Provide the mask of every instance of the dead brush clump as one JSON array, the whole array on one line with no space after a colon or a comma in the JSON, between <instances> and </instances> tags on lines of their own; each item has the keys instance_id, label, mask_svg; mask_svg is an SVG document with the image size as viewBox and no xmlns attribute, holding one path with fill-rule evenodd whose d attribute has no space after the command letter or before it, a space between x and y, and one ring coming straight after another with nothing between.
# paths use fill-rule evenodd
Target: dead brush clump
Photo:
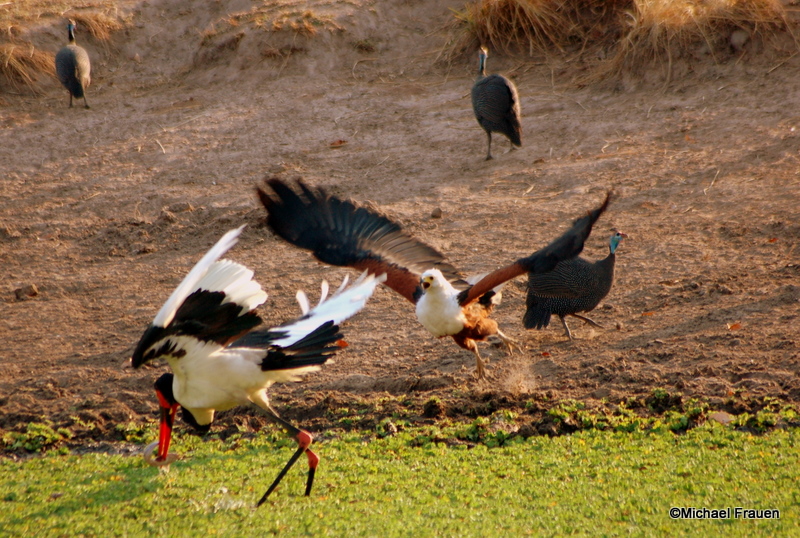
<instances>
[{"instance_id":1,"label":"dead brush clump","mask_svg":"<svg viewBox=\"0 0 800 538\"><path fill-rule=\"evenodd\" d=\"M530 55L539 50L547 50L554 46L560 49L579 30L570 10L564 9L566 1L550 0L479 0L467 4L463 10L455 12L455 35L449 49L456 54L466 51L472 51L481 46L487 46L491 49L506 52L527 49Z\"/></svg>"},{"instance_id":2,"label":"dead brush clump","mask_svg":"<svg viewBox=\"0 0 800 538\"><path fill-rule=\"evenodd\" d=\"M227 49L236 50L224 44L231 42L231 36L235 34L236 45L245 36L255 36L265 42L259 45L262 59L285 59L297 52L307 51L302 45L293 45L296 40L309 40L323 32L344 32L345 28L336 21L338 17L351 13L361 6L364 0L264 0L245 11L230 13L210 24L208 28L201 33L201 48L214 50L211 54L202 51L198 53L195 64L199 65L211 57L216 60L222 57L220 53ZM292 44L279 43L287 38L291 40ZM269 35L266 40L262 37L264 32Z\"/></svg>"},{"instance_id":3,"label":"dead brush clump","mask_svg":"<svg viewBox=\"0 0 800 538\"><path fill-rule=\"evenodd\" d=\"M671 63L672 59L706 46L712 55L719 51L730 50L732 32L745 32L748 40L766 41L781 32L793 35L782 0L476 0L455 13L449 42L445 48L444 58L451 60L464 54L472 55L480 45L505 52L551 53L555 48L558 52L592 51L602 46L606 59L600 69L603 76L661 60Z\"/></svg>"},{"instance_id":4,"label":"dead brush clump","mask_svg":"<svg viewBox=\"0 0 800 538\"><path fill-rule=\"evenodd\" d=\"M705 46L716 61L719 52L730 50L732 46L731 39L733 32L742 31L752 40L768 41L779 32L791 33L791 27L784 7L780 0L633 0L634 10L626 12L623 20L625 27L615 55L611 59L606 68L609 72L618 72L626 68L632 69L658 61L666 61L669 67L674 59Z\"/></svg>"},{"instance_id":5,"label":"dead brush clump","mask_svg":"<svg viewBox=\"0 0 800 538\"><path fill-rule=\"evenodd\" d=\"M12 87L17 90L24 86L36 90L36 83L40 74L55 75L53 54L47 53L36 49L31 43L0 43L0 77Z\"/></svg>"},{"instance_id":6,"label":"dead brush clump","mask_svg":"<svg viewBox=\"0 0 800 538\"><path fill-rule=\"evenodd\" d=\"M112 33L123 29L123 24L118 19L111 17L103 13L82 13L66 14L77 23L78 28L87 30L89 35L101 42L106 42L110 40Z\"/></svg>"},{"instance_id":7,"label":"dead brush clump","mask_svg":"<svg viewBox=\"0 0 800 538\"><path fill-rule=\"evenodd\" d=\"M268 0L246 11L228 15L214 24L215 32L222 33L230 29L248 25L269 32L279 32L283 30L288 30L302 36L311 37L322 31L338 32L345 29L334 20L338 14L345 11L348 6L354 11L358 6L357 2L334 2L306 0Z\"/></svg>"}]
</instances>

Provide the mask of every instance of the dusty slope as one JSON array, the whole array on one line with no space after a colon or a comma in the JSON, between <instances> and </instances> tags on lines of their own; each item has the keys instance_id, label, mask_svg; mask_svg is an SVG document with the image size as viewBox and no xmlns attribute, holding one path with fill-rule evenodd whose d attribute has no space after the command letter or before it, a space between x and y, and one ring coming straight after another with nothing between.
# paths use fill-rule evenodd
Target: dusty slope
<instances>
[{"instance_id":1,"label":"dusty slope","mask_svg":"<svg viewBox=\"0 0 800 538\"><path fill-rule=\"evenodd\" d=\"M525 343L525 353L509 357L490 347L492 382L472 381L473 357L448 341L431 338L415 321L412 308L384 289L346 330L351 346L331 365L301 384L273 389L278 408L316 428L329 426L337 408L372 401L376 421L407 401L413 415L435 394L455 413L569 397L590 401L649 394L656 386L710 399L717 405L733 394L800 400L800 257L798 127L800 57L775 54L725 58L716 65L706 56L678 65L672 83L662 92L658 68L643 78L576 89L568 84L576 69L551 62L491 57L490 70L514 74L523 102L524 147L513 154L498 137L495 161L484 162L485 137L473 119L468 96L475 68L471 59L448 67L434 64L451 2L353 1L313 8L341 28L309 37L218 24L227 13L249 9L250 2L229 0L189 11L175 0L154 0L134 9L130 28L107 48L83 40L96 64L89 111L66 108L65 93L52 82L43 97L5 95L1 113L0 254L3 282L0 310L0 429L16 430L45 419L83 431L76 418L98 425L89 436L112 438L114 424L154 416L151 382L167 367L163 363L135 372L124 365L144 327L188 269L223 232L242 223L250 224L230 257L251 266L271 297L261 314L272 323L295 315L294 290L315 292L322 277L338 282L345 271L319 266L311 257L276 240L262 226L252 187L267 174L304 178L336 193L375 204L469 273L489 270L545 244L614 185L621 194L584 253L593 260L605 255L612 227L632 236L620 249L616 286L593 316L607 331L571 322L577 341L565 342L557 323L542 332L524 332L520 322L525 300L522 280L509 285L497 317L506 332ZM36 297L17 300L13 290L33 283L40 289ZM201 45L202 36L216 21L220 33ZM41 34L57 48L59 31ZM399 398L382 407L386 391ZM429 217L438 206L444 218Z\"/></svg>"}]
</instances>

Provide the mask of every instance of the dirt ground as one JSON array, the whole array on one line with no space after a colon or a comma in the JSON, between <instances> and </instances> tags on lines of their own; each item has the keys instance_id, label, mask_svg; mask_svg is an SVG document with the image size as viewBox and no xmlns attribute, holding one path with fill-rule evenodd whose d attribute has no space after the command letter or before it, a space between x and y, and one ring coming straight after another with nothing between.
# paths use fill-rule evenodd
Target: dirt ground
<instances>
[{"instance_id":1,"label":"dirt ground","mask_svg":"<svg viewBox=\"0 0 800 538\"><path fill-rule=\"evenodd\" d=\"M322 278L337 284L347 270L325 266L269 234L253 189L265 176L301 177L338 195L373 205L443 253L467 274L489 271L545 245L614 186L619 195L595 229L583 256L604 258L613 228L630 235L619 250L614 288L592 315L605 330L570 321L576 340L567 342L557 318L546 331L524 330L524 278L509 284L495 316L506 333L523 343L525 351L509 356L501 348L484 345L492 378L484 383L473 380L474 357L447 339L434 339L416 322L413 307L384 287L344 329L350 347L302 383L272 387L273 404L286 416L317 432L340 425L341 408L362 409L361 425L402 413L412 422L438 413L475 417L503 407L541 411L565 397L594 404L650 395L657 388L705 400L722 409L734 398L756 402L768 397L800 403L800 104L800 57L788 40L782 50L765 50L754 40L740 53L702 50L674 62L669 80L663 63L593 85L572 83L592 67L575 55L556 58L489 56L489 70L514 77L523 104L523 148L511 153L506 139L495 136L495 160L484 161L486 137L473 118L469 96L478 60L437 61L454 1L389 0L307 4L336 25L310 36L219 23L228 13L250 9L248 0L196 3L190 11L178 0L121 3L131 21L108 45L77 35L94 62L89 110L67 107L67 94L54 79L43 81L41 95L8 91L0 95L0 263L0 432L21 431L31 421L70 427L79 443L120 439L114 426L157 416L152 383L167 367L163 362L134 371L126 363L142 331L186 272L226 230L247 223L242 239L227 256L251 267L270 298L259 312L273 325L297 315L296 289L316 295ZM55 52L64 40L61 20L33 30L35 42ZM258 425L254 418L228 411L219 423ZM424 405L435 395L439 409Z\"/></svg>"}]
</instances>

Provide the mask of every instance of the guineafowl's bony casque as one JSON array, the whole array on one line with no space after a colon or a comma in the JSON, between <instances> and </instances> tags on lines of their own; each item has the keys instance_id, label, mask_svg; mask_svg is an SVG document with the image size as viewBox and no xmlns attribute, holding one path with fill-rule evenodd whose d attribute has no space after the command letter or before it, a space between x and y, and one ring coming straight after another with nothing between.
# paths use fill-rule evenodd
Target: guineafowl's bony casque
<instances>
[{"instance_id":1,"label":"guineafowl's bony casque","mask_svg":"<svg viewBox=\"0 0 800 538\"><path fill-rule=\"evenodd\" d=\"M613 234L609 244L610 254L605 258L595 262L590 262L582 258L575 258L558 263L552 272L540 274L529 274L526 304L527 309L523 319L524 326L529 329L533 328L540 329L548 326L552 314L560 316L567 338L573 339L565 318L568 314L594 326L603 327L587 317L579 315L578 312L591 312L609 292L613 282L616 250L621 240L628 235L618 231Z\"/></svg>"},{"instance_id":2,"label":"guineafowl's bony casque","mask_svg":"<svg viewBox=\"0 0 800 538\"><path fill-rule=\"evenodd\" d=\"M70 20L67 25L69 43L60 49L55 58L56 72L61 83L70 93L69 107L73 106L73 97L77 99L84 98L85 108L90 108L84 91L90 86L91 76L91 69L90 60L86 50L76 44L74 31L76 27L74 20Z\"/></svg>"},{"instance_id":3,"label":"guineafowl's bony casque","mask_svg":"<svg viewBox=\"0 0 800 538\"><path fill-rule=\"evenodd\" d=\"M502 75L494 74L486 76L485 67L488 52L486 48L481 48L479 52L479 65L478 76L471 93L473 108L477 121L487 134L488 140L488 146L486 160L492 159L491 150L492 132L498 132L506 135L514 146L521 146L521 112L519 99L516 87L511 81Z\"/></svg>"}]
</instances>

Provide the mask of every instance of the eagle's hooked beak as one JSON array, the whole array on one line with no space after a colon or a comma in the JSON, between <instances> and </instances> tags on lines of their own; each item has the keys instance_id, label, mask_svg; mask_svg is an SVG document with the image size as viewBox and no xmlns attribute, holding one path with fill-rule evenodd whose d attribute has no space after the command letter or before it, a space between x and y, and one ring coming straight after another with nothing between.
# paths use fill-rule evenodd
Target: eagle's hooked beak
<instances>
[{"instance_id":1,"label":"eagle's hooked beak","mask_svg":"<svg viewBox=\"0 0 800 538\"><path fill-rule=\"evenodd\" d=\"M433 281L433 277L429 276L428 276L421 278L420 286L421 286L423 290L428 290L431 286Z\"/></svg>"}]
</instances>

